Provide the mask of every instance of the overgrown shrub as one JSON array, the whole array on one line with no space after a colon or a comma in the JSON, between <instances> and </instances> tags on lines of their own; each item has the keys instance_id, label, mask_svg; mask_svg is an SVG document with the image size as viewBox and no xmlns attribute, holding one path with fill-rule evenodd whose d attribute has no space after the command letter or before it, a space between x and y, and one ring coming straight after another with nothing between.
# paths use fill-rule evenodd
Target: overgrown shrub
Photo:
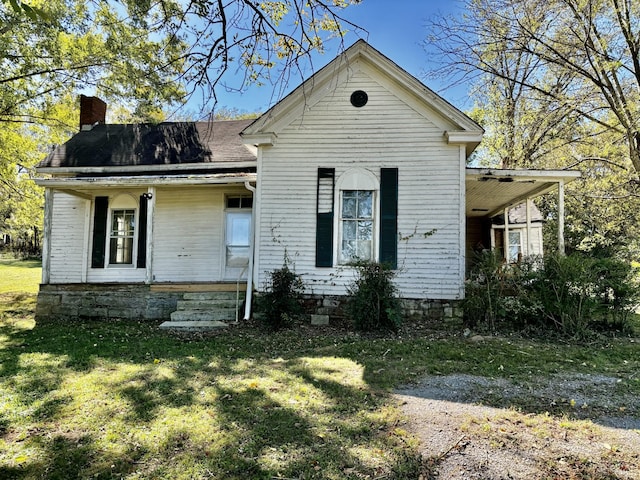
<instances>
[{"instance_id":1,"label":"overgrown shrub","mask_svg":"<svg viewBox=\"0 0 640 480\"><path fill-rule=\"evenodd\" d=\"M589 329L589 323L593 320L599 309L599 300L596 294L597 288L597 276L593 269L594 260L575 254L570 256L548 255L544 260L544 267L539 273L537 280L534 284L534 292L542 304L542 314L541 321L545 326L554 328L564 334L575 336L584 336Z\"/></svg>"},{"instance_id":2,"label":"overgrown shrub","mask_svg":"<svg viewBox=\"0 0 640 480\"><path fill-rule=\"evenodd\" d=\"M302 301L302 294L304 287L301 277L291 270L290 270L286 262L282 268L269 272L265 285L265 293L260 296L258 303L258 307L262 313L265 324L272 329L277 330L289 325L295 318L301 314L303 310Z\"/></svg>"},{"instance_id":3,"label":"overgrown shrub","mask_svg":"<svg viewBox=\"0 0 640 480\"><path fill-rule=\"evenodd\" d=\"M495 330L502 324L518 323L522 326L538 315L540 306L536 299L526 292L534 280L539 264L539 259L535 257L528 258L517 264L506 264L497 251L486 251L478 254L474 259L473 267L465 284L465 298L462 303L465 319L470 326L483 326L491 330Z\"/></svg>"},{"instance_id":4,"label":"overgrown shrub","mask_svg":"<svg viewBox=\"0 0 640 480\"><path fill-rule=\"evenodd\" d=\"M629 326L629 318L638 299L638 289L632 277L632 271L630 266L616 259L591 257L583 254L575 253L569 256L551 255L545 257L544 266L535 285L536 293L543 307L543 321L564 334L575 336L583 336L596 329L611 329L626 330Z\"/></svg>"},{"instance_id":5,"label":"overgrown shrub","mask_svg":"<svg viewBox=\"0 0 640 480\"><path fill-rule=\"evenodd\" d=\"M547 255L542 261L529 259L515 265L507 265L494 253L483 253L477 260L466 284L466 295L463 306L468 323L473 326L480 325L494 330L503 324L520 330L532 325L556 331L565 336L583 337L596 330L607 329L628 330L630 317L638 301L638 287L634 281L631 267L623 262L612 258L598 258L576 253L568 256L558 255Z\"/></svg>"},{"instance_id":6,"label":"overgrown shrub","mask_svg":"<svg viewBox=\"0 0 640 480\"><path fill-rule=\"evenodd\" d=\"M396 273L387 265L374 262L356 262L351 265L357 270L357 276L353 283L346 288L349 297L346 307L346 312L353 322L355 328L362 331L388 330L397 331L401 323L402 313L400 302L397 295L397 287L392 283Z\"/></svg>"}]
</instances>

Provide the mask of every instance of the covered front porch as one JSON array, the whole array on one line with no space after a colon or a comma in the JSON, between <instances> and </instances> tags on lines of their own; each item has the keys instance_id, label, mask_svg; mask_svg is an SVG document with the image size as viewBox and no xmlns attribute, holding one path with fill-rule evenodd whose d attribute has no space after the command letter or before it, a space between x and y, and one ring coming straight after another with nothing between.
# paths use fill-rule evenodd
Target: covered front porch
<instances>
[{"instance_id":1,"label":"covered front porch","mask_svg":"<svg viewBox=\"0 0 640 480\"><path fill-rule=\"evenodd\" d=\"M466 168L466 248L467 270L475 251L488 249L502 251L506 261L511 261L510 254L510 232L522 231L524 240L521 246L521 256L542 255L542 245L535 230L538 226L533 214L534 208L533 199L547 193L556 191L558 198L558 216L557 242L560 253L564 253L565 248L564 233L564 190L565 184L580 177L580 172L564 170L529 170ZM524 211L523 220L517 224L510 223L510 209L520 206ZM499 216L504 217L500 223L494 220ZM496 222L501 225L496 228Z\"/></svg>"}]
</instances>

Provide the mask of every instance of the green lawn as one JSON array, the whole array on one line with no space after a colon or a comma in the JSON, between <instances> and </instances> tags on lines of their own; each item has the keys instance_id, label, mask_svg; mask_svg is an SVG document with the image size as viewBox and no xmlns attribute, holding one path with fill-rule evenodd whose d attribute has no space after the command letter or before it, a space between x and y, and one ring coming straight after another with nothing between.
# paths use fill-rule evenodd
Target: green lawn
<instances>
[{"instance_id":1,"label":"green lawn","mask_svg":"<svg viewBox=\"0 0 640 480\"><path fill-rule=\"evenodd\" d=\"M37 293L39 284L41 280L41 262L34 260L24 261L0 258L0 293L16 292Z\"/></svg>"},{"instance_id":2,"label":"green lawn","mask_svg":"<svg viewBox=\"0 0 640 480\"><path fill-rule=\"evenodd\" d=\"M589 345L560 345L539 341L508 339L477 343L451 336L367 338L347 332L309 335L309 327L268 334L257 328L237 328L212 336L175 336L158 330L154 325L132 322L34 323L35 296L30 285L24 293L0 294L0 478L23 479L314 479L416 479L422 468L415 439L407 433L399 410L390 396L390 389L425 374L462 373L520 379L566 371L600 373L627 379L621 387L640 394L639 361L636 344L624 339ZM549 406L524 404L515 406L534 415L546 415ZM2 264L0 274L12 268L30 271L29 267ZM568 404L552 413L560 417L571 414Z\"/></svg>"}]
</instances>

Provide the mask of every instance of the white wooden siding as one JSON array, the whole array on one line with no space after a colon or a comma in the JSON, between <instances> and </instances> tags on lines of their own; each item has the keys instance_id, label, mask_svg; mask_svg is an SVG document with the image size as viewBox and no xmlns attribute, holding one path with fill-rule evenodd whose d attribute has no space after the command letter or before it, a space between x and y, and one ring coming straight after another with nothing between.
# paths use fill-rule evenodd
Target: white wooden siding
<instances>
[{"instance_id":1,"label":"white wooden siding","mask_svg":"<svg viewBox=\"0 0 640 480\"><path fill-rule=\"evenodd\" d=\"M361 70L353 74L350 80L309 108L302 117L280 132L275 146L264 148L259 160L258 187L260 202L258 263L258 289L264 285L265 273L282 266L286 251L297 273L301 274L309 292L325 294L345 294L345 285L354 278L348 268L315 268L316 196L317 167L332 167L336 169L336 179L349 168L357 167L367 169L379 178L381 167L397 167L399 171L398 228L402 240L398 246L398 285L404 298L459 299L464 275L461 259L463 255L462 224L460 202L463 179L460 172L460 147L446 144L444 137L443 119L434 113L432 118L416 105L405 103L406 94L385 78L378 78L373 72ZM363 108L354 108L349 101L351 93L359 89L368 93L369 103Z\"/></svg>"},{"instance_id":2,"label":"white wooden siding","mask_svg":"<svg viewBox=\"0 0 640 480\"><path fill-rule=\"evenodd\" d=\"M210 282L224 280L224 226L225 194L250 194L247 190L241 187L186 187L178 189L158 188L155 195L155 201L153 267L153 282Z\"/></svg>"},{"instance_id":3,"label":"white wooden siding","mask_svg":"<svg viewBox=\"0 0 640 480\"><path fill-rule=\"evenodd\" d=\"M82 198L59 192L53 192L53 206L50 243L51 247L50 262L50 283L80 283L83 279L83 254L86 247L85 218L90 207L90 202Z\"/></svg>"}]
</instances>

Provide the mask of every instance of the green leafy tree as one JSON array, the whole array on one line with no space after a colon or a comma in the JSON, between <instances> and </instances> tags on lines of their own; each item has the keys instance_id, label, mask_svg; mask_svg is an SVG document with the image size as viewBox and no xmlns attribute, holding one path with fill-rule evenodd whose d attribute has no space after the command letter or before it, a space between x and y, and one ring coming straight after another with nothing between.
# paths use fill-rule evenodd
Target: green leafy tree
<instances>
[{"instance_id":1,"label":"green leafy tree","mask_svg":"<svg viewBox=\"0 0 640 480\"><path fill-rule=\"evenodd\" d=\"M471 114L485 127L487 134L474 160L483 165L526 168L580 169L583 178L566 186L567 245L570 249L605 255L620 254L631 257L637 253L638 197L638 127L640 120L640 72L638 61L640 7L637 2L610 0L552 0L548 2L512 0L465 0L466 13L459 17L437 17L431 22L428 46L433 58L441 62L434 75L448 75L453 83L469 81L477 104ZM539 203L548 219L545 245L553 251L555 247L556 198L548 195Z\"/></svg>"},{"instance_id":2,"label":"green leafy tree","mask_svg":"<svg viewBox=\"0 0 640 480\"><path fill-rule=\"evenodd\" d=\"M161 0L156 2L133 0L0 0L0 164L0 198L3 202L2 229L38 231L38 204L42 195L30 181L34 166L46 153L43 146L62 142L78 128L76 105L77 94L90 90L114 106L116 119L123 122L161 121L193 95L198 95L202 112L208 117L217 105L217 88L242 90L250 83L276 82L284 90L289 76L311 64L311 52L323 49L324 42L333 36L341 38L349 24L340 17L341 10L360 0L289 0L273 1L233 0L226 2L207 0ZM242 72L236 85L226 78Z\"/></svg>"},{"instance_id":3,"label":"green leafy tree","mask_svg":"<svg viewBox=\"0 0 640 480\"><path fill-rule=\"evenodd\" d=\"M439 73L450 75L455 82L481 78L502 81L508 84L520 86L578 117L618 136L626 145L628 157L636 172L640 172L640 59L640 3L629 0L465 0L466 14L461 17L440 18L433 21L429 46L442 63Z\"/></svg>"}]
</instances>

